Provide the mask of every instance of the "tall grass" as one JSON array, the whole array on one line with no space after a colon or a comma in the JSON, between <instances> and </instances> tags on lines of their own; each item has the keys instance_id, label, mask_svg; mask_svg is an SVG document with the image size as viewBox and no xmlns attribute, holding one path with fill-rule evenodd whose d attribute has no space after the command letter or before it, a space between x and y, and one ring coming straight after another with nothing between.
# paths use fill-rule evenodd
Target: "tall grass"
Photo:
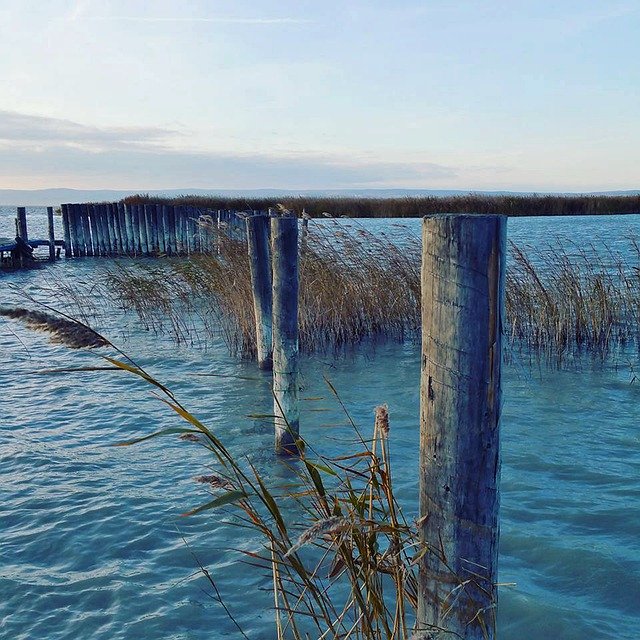
<instances>
[{"instance_id":1,"label":"tall grass","mask_svg":"<svg viewBox=\"0 0 640 640\"><path fill-rule=\"evenodd\" d=\"M506 312L511 349L523 349L554 360L585 350L606 354L611 347L637 340L640 317L640 246L632 240L633 254L627 261L620 254L600 246L578 247L558 241L535 249L510 245L508 258ZM400 242L370 233L355 221L326 221L322 224L310 222L308 235L301 246L300 269L300 350L310 352L347 347L366 340L418 338L420 324L420 240L407 231ZM248 357L255 357L255 330L247 250L243 241L222 237L219 255L194 256L190 259L142 266L112 268L108 278L109 291L127 308L134 309L149 328L170 330L178 340L198 333L188 319L197 316L204 334L220 333L233 353Z\"/></svg>"}]
</instances>

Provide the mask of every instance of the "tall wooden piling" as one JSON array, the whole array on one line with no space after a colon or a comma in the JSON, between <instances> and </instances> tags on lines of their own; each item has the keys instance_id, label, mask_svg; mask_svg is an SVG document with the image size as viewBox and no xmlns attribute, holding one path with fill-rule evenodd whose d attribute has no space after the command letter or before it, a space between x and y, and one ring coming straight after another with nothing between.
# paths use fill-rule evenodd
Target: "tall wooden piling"
<instances>
[{"instance_id":1,"label":"tall wooden piling","mask_svg":"<svg viewBox=\"0 0 640 640\"><path fill-rule=\"evenodd\" d=\"M47 207L48 238L49 244L49 260L54 261L56 257L55 237L54 218L54 212L53 207Z\"/></svg>"},{"instance_id":2,"label":"tall wooden piling","mask_svg":"<svg viewBox=\"0 0 640 640\"><path fill-rule=\"evenodd\" d=\"M246 219L247 239L256 329L257 359L259 368L265 370L271 370L273 363L272 336L272 287L271 260L269 242L269 219L265 216L251 216Z\"/></svg>"},{"instance_id":3,"label":"tall wooden piling","mask_svg":"<svg viewBox=\"0 0 640 640\"><path fill-rule=\"evenodd\" d=\"M273 382L275 429L275 448L277 453L286 454L295 454L297 450L296 442L299 430L298 381L298 232L297 219L293 217L271 218L272 290L273 371Z\"/></svg>"},{"instance_id":4,"label":"tall wooden piling","mask_svg":"<svg viewBox=\"0 0 640 640\"><path fill-rule=\"evenodd\" d=\"M424 555L420 558L417 628L430 638L462 638L466 640L494 640L496 626L499 481L499 425L501 394L501 335L502 331L505 269L506 218L498 216L440 215L423 219L422 300L422 349L420 443L420 533Z\"/></svg>"},{"instance_id":5,"label":"tall wooden piling","mask_svg":"<svg viewBox=\"0 0 640 640\"><path fill-rule=\"evenodd\" d=\"M135 255L136 251L136 239L137 237L134 233L131 206L130 204L123 204L125 229L126 229L127 245L127 254L131 256Z\"/></svg>"},{"instance_id":6,"label":"tall wooden piling","mask_svg":"<svg viewBox=\"0 0 640 640\"><path fill-rule=\"evenodd\" d=\"M69 212L68 210L69 206L68 204L62 204L61 207L63 227L63 231L65 246L65 258L70 258L72 254L71 245L70 225Z\"/></svg>"}]
</instances>

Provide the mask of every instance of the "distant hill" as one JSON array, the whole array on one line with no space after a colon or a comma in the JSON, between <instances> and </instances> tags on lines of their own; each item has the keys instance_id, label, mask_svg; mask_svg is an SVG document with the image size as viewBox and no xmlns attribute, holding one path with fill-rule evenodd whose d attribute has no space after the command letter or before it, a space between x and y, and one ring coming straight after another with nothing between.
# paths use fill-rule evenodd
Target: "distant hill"
<instances>
[{"instance_id":1,"label":"distant hill","mask_svg":"<svg viewBox=\"0 0 640 640\"><path fill-rule=\"evenodd\" d=\"M172 197L183 195L210 196L221 196L229 198L264 198L301 196L312 197L333 197L394 198L427 196L436 197L449 197L459 195L477 194L490 196L501 195L530 195L534 192L458 190L400 189L337 189L315 190L260 189L248 190L210 189L124 190L82 190L62 188L53 189L25 190L0 189L0 206L55 206L65 203L116 201L130 195L145 193L153 196ZM626 191L612 191L590 192L586 195L615 196L640 194L640 190L628 190ZM565 192L552 195L576 195Z\"/></svg>"}]
</instances>

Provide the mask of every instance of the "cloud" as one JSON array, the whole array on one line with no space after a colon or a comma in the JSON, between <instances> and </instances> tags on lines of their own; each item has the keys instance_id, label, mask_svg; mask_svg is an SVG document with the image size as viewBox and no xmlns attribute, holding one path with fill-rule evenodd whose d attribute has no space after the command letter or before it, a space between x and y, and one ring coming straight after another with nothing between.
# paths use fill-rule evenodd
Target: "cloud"
<instances>
[{"instance_id":1,"label":"cloud","mask_svg":"<svg viewBox=\"0 0 640 640\"><path fill-rule=\"evenodd\" d=\"M179 135L178 131L154 127L99 127L82 124L68 120L8 111L0 111L0 143L10 143L16 146L30 146L35 143L40 145L47 144L56 144L72 146L77 145L98 150L105 147L141 144L157 144Z\"/></svg>"},{"instance_id":2,"label":"cloud","mask_svg":"<svg viewBox=\"0 0 640 640\"><path fill-rule=\"evenodd\" d=\"M428 185L435 180L445 180L456 176L456 172L449 167L430 162L389 162L383 160L314 153L244 154L225 151L197 151L176 147L181 134L174 130L155 127L100 127L85 125L68 120L4 111L0 111L0 187L12 188L16 182L52 185L128 188L134 185L149 188L189 187L246 188L335 188L369 186Z\"/></svg>"}]
</instances>

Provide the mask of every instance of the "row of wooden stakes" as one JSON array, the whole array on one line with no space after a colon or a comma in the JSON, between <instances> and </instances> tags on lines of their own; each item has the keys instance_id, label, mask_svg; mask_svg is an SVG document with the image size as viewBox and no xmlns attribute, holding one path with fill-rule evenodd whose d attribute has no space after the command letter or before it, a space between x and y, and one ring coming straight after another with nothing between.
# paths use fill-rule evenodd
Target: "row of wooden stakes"
<instances>
[{"instance_id":1,"label":"row of wooden stakes","mask_svg":"<svg viewBox=\"0 0 640 640\"><path fill-rule=\"evenodd\" d=\"M244 229L244 222L235 212L222 210L205 212L190 206L151 204L128 204L120 202L99 204L61 204L65 246L65 257L110 256L187 255L215 250L216 235L223 226L227 231L235 227L241 233Z\"/></svg>"}]
</instances>

